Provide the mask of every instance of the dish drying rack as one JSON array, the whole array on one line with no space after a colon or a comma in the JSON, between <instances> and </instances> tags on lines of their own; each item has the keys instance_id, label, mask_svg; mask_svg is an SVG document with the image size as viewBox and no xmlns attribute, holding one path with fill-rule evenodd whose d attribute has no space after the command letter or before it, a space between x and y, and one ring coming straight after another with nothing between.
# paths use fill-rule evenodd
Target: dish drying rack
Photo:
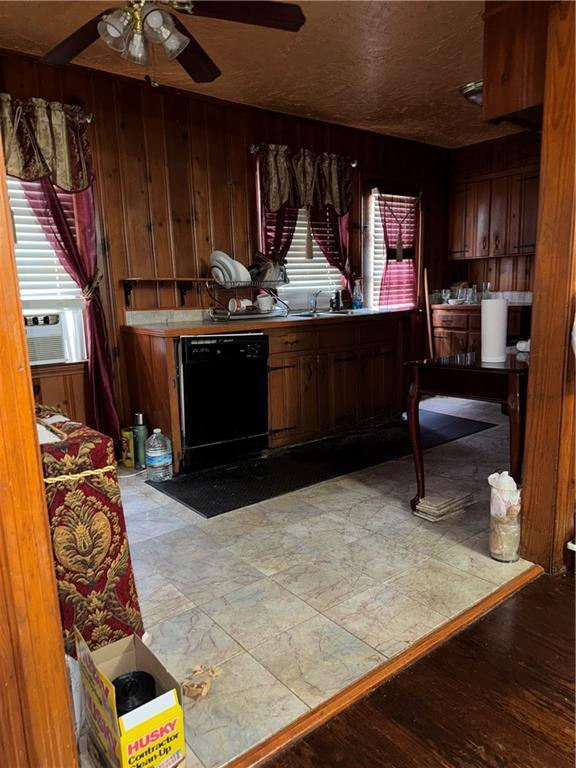
<instances>
[{"instance_id":1,"label":"dish drying rack","mask_svg":"<svg viewBox=\"0 0 576 768\"><path fill-rule=\"evenodd\" d=\"M222 283L213 281L206 283L206 290L210 298L219 306L210 308L208 312L211 319L216 322L224 322L234 320L246 320L267 319L271 317L286 317L290 311L287 303L272 292L282 285L286 285L288 281L283 281L229 281ZM245 310L232 312L217 296L218 289L223 289L227 291L246 290L261 290L272 296L281 307L277 310L272 310L268 312L250 311Z\"/></svg>"}]
</instances>

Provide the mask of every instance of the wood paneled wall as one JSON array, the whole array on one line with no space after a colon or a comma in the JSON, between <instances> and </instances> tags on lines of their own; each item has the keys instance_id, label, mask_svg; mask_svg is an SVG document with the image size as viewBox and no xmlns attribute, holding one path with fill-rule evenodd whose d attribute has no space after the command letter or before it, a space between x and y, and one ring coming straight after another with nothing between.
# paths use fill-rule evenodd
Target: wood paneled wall
<instances>
[{"instance_id":1,"label":"wood paneled wall","mask_svg":"<svg viewBox=\"0 0 576 768\"><path fill-rule=\"evenodd\" d=\"M248 264L258 245L258 231L254 158L249 152L250 144L267 142L345 154L358 161L352 217L351 259L356 269L361 268L361 181L363 176L383 178L389 191L412 190L423 195L424 264L429 268L431 284L441 284L445 267L447 152L435 147L333 125L150 87L142 82L99 73L77 67L50 68L25 56L0 55L0 89L16 97L38 97L80 104L95 115L90 131L94 156L101 241L108 291L108 307L113 347L118 350L118 328L124 321L123 278L165 276L198 277L207 275L209 253L217 247ZM140 309L177 307L178 299L174 286L147 284L133 292L133 308ZM196 288L187 295L186 306L203 306L202 289Z\"/></svg>"}]
</instances>

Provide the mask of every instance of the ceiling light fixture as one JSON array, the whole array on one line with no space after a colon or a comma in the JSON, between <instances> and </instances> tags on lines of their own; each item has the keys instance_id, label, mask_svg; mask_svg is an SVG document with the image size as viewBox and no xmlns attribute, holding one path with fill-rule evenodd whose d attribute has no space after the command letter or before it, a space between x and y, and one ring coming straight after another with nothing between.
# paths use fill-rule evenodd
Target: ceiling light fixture
<instances>
[{"instance_id":1,"label":"ceiling light fixture","mask_svg":"<svg viewBox=\"0 0 576 768\"><path fill-rule=\"evenodd\" d=\"M460 93L472 104L480 106L483 104L483 80L478 81L472 81L466 84L459 89Z\"/></svg>"},{"instance_id":2,"label":"ceiling light fixture","mask_svg":"<svg viewBox=\"0 0 576 768\"><path fill-rule=\"evenodd\" d=\"M121 53L122 57L134 63L146 66L149 62L149 43L161 44L168 59L173 60L190 44L190 39L175 29L174 20L170 14L156 7L153 3L142 0L132 0L125 8L118 9L103 17L97 27L99 35L109 47Z\"/></svg>"}]
</instances>

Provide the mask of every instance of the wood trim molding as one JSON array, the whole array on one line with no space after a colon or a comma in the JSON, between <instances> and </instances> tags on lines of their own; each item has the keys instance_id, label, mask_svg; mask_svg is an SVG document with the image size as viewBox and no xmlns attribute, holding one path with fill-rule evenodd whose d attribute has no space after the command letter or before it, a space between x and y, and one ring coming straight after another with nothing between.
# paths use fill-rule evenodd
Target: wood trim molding
<instances>
[{"instance_id":1,"label":"wood trim molding","mask_svg":"<svg viewBox=\"0 0 576 768\"><path fill-rule=\"evenodd\" d=\"M0 494L2 511L0 518L0 662L2 737L2 764L21 768L73 768L77 766L76 747L66 675L62 634L48 519L35 422L31 378L16 273L11 219L6 188L4 160L0 141L0 303L0 335L3 340L2 371L0 378L0 407L5 415L0 433Z\"/></svg>"},{"instance_id":2,"label":"wood trim molding","mask_svg":"<svg viewBox=\"0 0 576 768\"><path fill-rule=\"evenodd\" d=\"M44 376L67 375L85 373L88 371L88 365L87 361L79 361L81 362L67 363L61 363L34 365L30 366L32 379Z\"/></svg>"},{"instance_id":3,"label":"wood trim molding","mask_svg":"<svg viewBox=\"0 0 576 768\"><path fill-rule=\"evenodd\" d=\"M543 568L535 565L499 588L481 601L420 640L398 656L375 669L331 698L228 764L226 768L254 768L261 765L299 739L329 720L393 676L412 664L427 653L483 616L543 573Z\"/></svg>"},{"instance_id":4,"label":"wood trim molding","mask_svg":"<svg viewBox=\"0 0 576 768\"><path fill-rule=\"evenodd\" d=\"M566 555L565 544L574 534L575 490L574 479L575 404L574 359L570 344L570 335L576 307L575 190L575 42L574 3L564 2L551 5L549 21L537 243L536 251L530 370L529 377L526 446L524 461L523 524L522 550L524 557L539 564L552 573L563 570Z\"/></svg>"}]
</instances>

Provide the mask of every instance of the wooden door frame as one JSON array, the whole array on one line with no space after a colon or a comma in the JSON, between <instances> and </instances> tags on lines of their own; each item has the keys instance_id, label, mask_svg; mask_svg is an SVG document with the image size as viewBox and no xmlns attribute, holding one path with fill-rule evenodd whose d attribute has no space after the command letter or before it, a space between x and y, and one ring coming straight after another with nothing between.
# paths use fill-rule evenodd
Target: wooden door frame
<instances>
[{"instance_id":1,"label":"wooden door frame","mask_svg":"<svg viewBox=\"0 0 576 768\"><path fill-rule=\"evenodd\" d=\"M524 557L541 565L549 572L559 572L570 562L565 543L574 536L575 489L574 480L575 445L575 369L570 337L576 306L575 185L575 44L574 4L570 1L550 4L549 17L544 114L532 324L526 443L524 462L524 484L522 550Z\"/></svg>"},{"instance_id":2,"label":"wooden door frame","mask_svg":"<svg viewBox=\"0 0 576 768\"><path fill-rule=\"evenodd\" d=\"M0 141L0 304L0 331L2 342L2 371L0 377L0 409L3 416L0 432L0 621L0 666L3 764L23 768L76 768L77 760L70 697L66 677L65 658L48 517L35 421L33 392L15 264L12 222L6 187L4 157Z\"/></svg>"}]
</instances>

